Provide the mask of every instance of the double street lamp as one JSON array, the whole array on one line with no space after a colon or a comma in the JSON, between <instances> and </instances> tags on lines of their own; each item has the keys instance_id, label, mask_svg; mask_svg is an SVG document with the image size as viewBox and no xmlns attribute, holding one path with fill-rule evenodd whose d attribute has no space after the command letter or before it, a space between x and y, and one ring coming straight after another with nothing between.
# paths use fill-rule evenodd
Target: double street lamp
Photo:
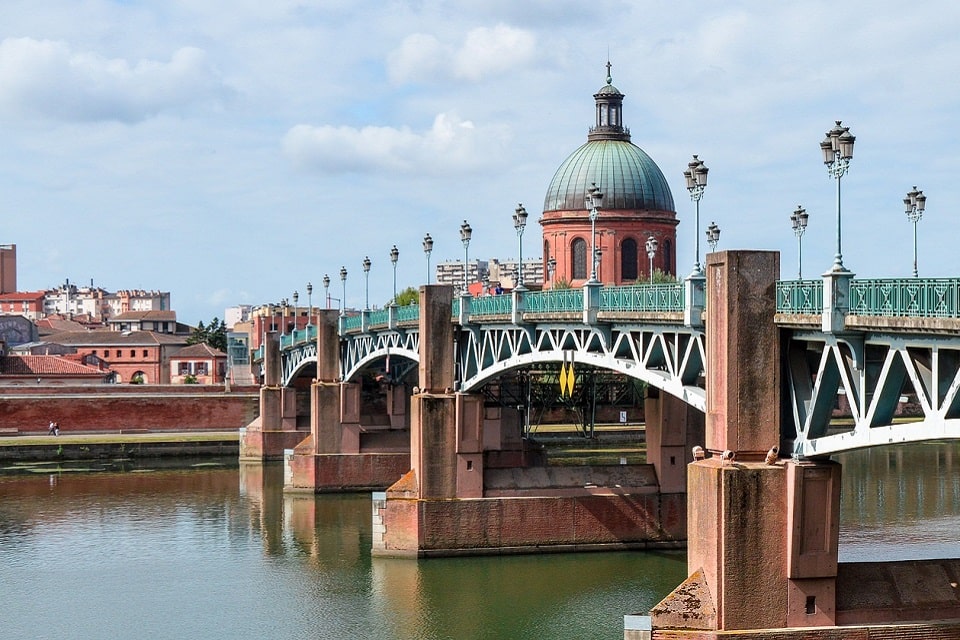
<instances>
[{"instance_id":1,"label":"double street lamp","mask_svg":"<svg viewBox=\"0 0 960 640\"><path fill-rule=\"evenodd\" d=\"M710 247L711 252L714 252L719 241L721 231L719 227L715 222L711 222L706 231L707 242Z\"/></svg>"},{"instance_id":2,"label":"double street lamp","mask_svg":"<svg viewBox=\"0 0 960 640\"><path fill-rule=\"evenodd\" d=\"M517 232L519 247L518 272L517 283L515 287L515 291L525 291L523 273L522 239L528 216L528 214L522 204L518 204L513 216L514 227Z\"/></svg>"},{"instance_id":3,"label":"double street lamp","mask_svg":"<svg viewBox=\"0 0 960 640\"><path fill-rule=\"evenodd\" d=\"M904 198L905 212L909 222L913 223L913 278L918 277L917 260L917 223L921 220L925 207L926 196L915 186Z\"/></svg>"},{"instance_id":4,"label":"double street lamp","mask_svg":"<svg viewBox=\"0 0 960 640\"><path fill-rule=\"evenodd\" d=\"M367 255L362 262L362 267L364 272L365 280L365 309L368 310L370 309L369 300L369 273L372 263Z\"/></svg>"},{"instance_id":5,"label":"double street lamp","mask_svg":"<svg viewBox=\"0 0 960 640\"><path fill-rule=\"evenodd\" d=\"M556 269L556 259L552 256L548 259L547 264L548 277L550 284L551 290L554 286L554 276Z\"/></svg>"},{"instance_id":6,"label":"double street lamp","mask_svg":"<svg viewBox=\"0 0 960 640\"><path fill-rule=\"evenodd\" d=\"M399 254L398 248L394 245L393 245L390 252L390 258L393 268L393 294L392 305L397 306L397 265Z\"/></svg>"},{"instance_id":7,"label":"double street lamp","mask_svg":"<svg viewBox=\"0 0 960 640\"><path fill-rule=\"evenodd\" d=\"M836 253L832 270L838 272L847 271L842 262L841 237L841 177L848 171L850 161L853 156L855 137L849 131L849 127L843 127L838 119L833 128L825 134L826 138L820 144L823 156L823 160L830 176L836 179L837 186L836 193Z\"/></svg>"},{"instance_id":8,"label":"double street lamp","mask_svg":"<svg viewBox=\"0 0 960 640\"><path fill-rule=\"evenodd\" d=\"M656 252L658 248L658 242L655 237L649 236L646 241L645 246L649 262L649 280L650 284L653 284L654 274L654 270L653 263Z\"/></svg>"},{"instance_id":9,"label":"double street lamp","mask_svg":"<svg viewBox=\"0 0 960 640\"><path fill-rule=\"evenodd\" d=\"M325 274L322 281L324 289L325 304L325 308L328 309L330 308L330 303L329 288L331 280L328 274Z\"/></svg>"},{"instance_id":10,"label":"double street lamp","mask_svg":"<svg viewBox=\"0 0 960 640\"><path fill-rule=\"evenodd\" d=\"M469 246L472 235L472 229L467 221L465 219L460 227L460 235L464 250L464 263L463 286L463 290L462 295L469 295L468 286L468 263L469 265L468 252Z\"/></svg>"},{"instance_id":11,"label":"double street lamp","mask_svg":"<svg viewBox=\"0 0 960 640\"><path fill-rule=\"evenodd\" d=\"M342 293L341 310L341 314L345 314L346 308L346 296L345 285L348 273L346 267L342 266L339 273L342 284Z\"/></svg>"},{"instance_id":12,"label":"double street lamp","mask_svg":"<svg viewBox=\"0 0 960 640\"><path fill-rule=\"evenodd\" d=\"M598 210L602 201L603 195L596 183L592 183L592 186L588 190L585 200L586 207L589 212L588 216L591 223L591 271L589 283L593 284L598 283L597 272L598 253L596 247L596 224L599 214Z\"/></svg>"},{"instance_id":13,"label":"double street lamp","mask_svg":"<svg viewBox=\"0 0 960 640\"><path fill-rule=\"evenodd\" d=\"M429 233L424 236L422 245L426 258L426 283L431 284L430 260L434 242Z\"/></svg>"},{"instance_id":14,"label":"double street lamp","mask_svg":"<svg viewBox=\"0 0 960 640\"><path fill-rule=\"evenodd\" d=\"M294 307L293 316L293 333L295 334L297 329L298 317L299 319L298 302L299 296L298 291L294 290L292 297Z\"/></svg>"},{"instance_id":15,"label":"double street lamp","mask_svg":"<svg viewBox=\"0 0 960 640\"><path fill-rule=\"evenodd\" d=\"M798 241L798 279L802 280L802 237L807 227L809 215L799 204L797 208L790 216L793 231Z\"/></svg>"},{"instance_id":16,"label":"double street lamp","mask_svg":"<svg viewBox=\"0 0 960 640\"><path fill-rule=\"evenodd\" d=\"M686 182L686 186L691 198L695 203L695 263L692 275L702 275L703 271L699 258L700 254L699 235L699 204L706 186L708 170L703 161L698 158L698 155L693 155L692 161L688 165L688 169L683 172Z\"/></svg>"}]
</instances>

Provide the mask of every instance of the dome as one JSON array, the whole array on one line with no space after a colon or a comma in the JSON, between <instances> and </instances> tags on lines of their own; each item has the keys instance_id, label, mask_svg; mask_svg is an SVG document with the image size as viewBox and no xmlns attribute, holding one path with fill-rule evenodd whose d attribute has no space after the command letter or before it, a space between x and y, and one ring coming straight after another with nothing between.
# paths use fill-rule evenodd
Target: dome
<instances>
[{"instance_id":1,"label":"dome","mask_svg":"<svg viewBox=\"0 0 960 640\"><path fill-rule=\"evenodd\" d=\"M571 154L558 168L548 188L543 208L543 212L564 210L581 211L586 210L585 199L589 188L595 182L603 195L601 209L620 210L675 211L675 206L667 181L656 163L641 149L627 140L617 139L600 139L588 141Z\"/></svg>"}]
</instances>

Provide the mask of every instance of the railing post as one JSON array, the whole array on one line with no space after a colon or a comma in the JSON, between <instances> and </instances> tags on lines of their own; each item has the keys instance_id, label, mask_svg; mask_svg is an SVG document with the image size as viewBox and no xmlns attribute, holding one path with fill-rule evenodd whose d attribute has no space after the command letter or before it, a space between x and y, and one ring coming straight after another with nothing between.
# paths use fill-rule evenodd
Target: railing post
<instances>
[{"instance_id":1,"label":"railing post","mask_svg":"<svg viewBox=\"0 0 960 640\"><path fill-rule=\"evenodd\" d=\"M515 325L521 324L522 320L524 297L524 293L515 289L511 293L511 322Z\"/></svg>"},{"instance_id":2,"label":"railing post","mask_svg":"<svg viewBox=\"0 0 960 640\"><path fill-rule=\"evenodd\" d=\"M361 333L368 333L370 325L369 319L370 313L370 309L366 309L361 311Z\"/></svg>"},{"instance_id":3,"label":"railing post","mask_svg":"<svg viewBox=\"0 0 960 640\"><path fill-rule=\"evenodd\" d=\"M398 307L395 303L391 303L388 307L388 329L392 331L396 329L397 325L397 321Z\"/></svg>"},{"instance_id":4,"label":"railing post","mask_svg":"<svg viewBox=\"0 0 960 640\"><path fill-rule=\"evenodd\" d=\"M596 324L598 313L600 306L600 292L603 286L602 282L592 282L588 280L583 286L583 320L584 324Z\"/></svg>"},{"instance_id":5,"label":"railing post","mask_svg":"<svg viewBox=\"0 0 960 640\"><path fill-rule=\"evenodd\" d=\"M469 293L462 293L459 297L459 305L458 324L465 326L469 324L470 304L471 297Z\"/></svg>"},{"instance_id":6,"label":"railing post","mask_svg":"<svg viewBox=\"0 0 960 640\"><path fill-rule=\"evenodd\" d=\"M850 285L854 275L851 271L843 270L831 270L823 275L823 292L822 331L830 333L836 333L843 332L845 328L845 319L850 310Z\"/></svg>"},{"instance_id":7,"label":"railing post","mask_svg":"<svg viewBox=\"0 0 960 640\"><path fill-rule=\"evenodd\" d=\"M705 305L705 286L706 280L704 275L695 273L688 276L684 281L684 322L685 326L694 327L703 327L703 313Z\"/></svg>"}]
</instances>

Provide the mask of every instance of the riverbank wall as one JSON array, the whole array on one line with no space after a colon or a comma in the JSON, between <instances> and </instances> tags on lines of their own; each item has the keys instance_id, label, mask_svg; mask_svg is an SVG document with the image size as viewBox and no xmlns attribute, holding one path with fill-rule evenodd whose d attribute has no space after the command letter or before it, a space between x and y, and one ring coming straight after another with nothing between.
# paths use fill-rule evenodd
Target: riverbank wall
<instances>
[{"instance_id":1,"label":"riverbank wall","mask_svg":"<svg viewBox=\"0 0 960 640\"><path fill-rule=\"evenodd\" d=\"M85 432L127 433L166 431L185 431L238 430L259 416L259 389L255 387L235 387L228 392L222 387L194 385L104 385L100 386L28 387L0 389L0 436L14 436L22 434L45 433L51 420L59 424L61 434Z\"/></svg>"},{"instance_id":2,"label":"riverbank wall","mask_svg":"<svg viewBox=\"0 0 960 640\"><path fill-rule=\"evenodd\" d=\"M236 457L239 453L239 439L237 434L219 432L207 434L157 434L126 436L116 436L109 434L90 434L83 436L44 437L50 441L37 442L37 437L0 439L0 463L47 462L103 461L110 460L114 461L147 458L196 457Z\"/></svg>"}]
</instances>

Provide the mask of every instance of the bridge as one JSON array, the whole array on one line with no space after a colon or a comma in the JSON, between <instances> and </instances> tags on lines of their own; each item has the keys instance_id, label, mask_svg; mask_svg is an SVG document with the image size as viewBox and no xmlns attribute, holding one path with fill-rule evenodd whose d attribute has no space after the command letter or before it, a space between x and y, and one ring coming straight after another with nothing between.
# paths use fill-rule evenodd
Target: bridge
<instances>
[{"instance_id":1,"label":"bridge","mask_svg":"<svg viewBox=\"0 0 960 640\"><path fill-rule=\"evenodd\" d=\"M956 637L960 626L931 632L932 617L960 620L960 605L950 568L939 565L874 569L953 594L949 601L907 607L883 600L890 584L866 583L838 561L840 465L829 459L834 452L897 443L960 437L960 279L857 280L846 270L832 270L819 280L779 281L779 254L772 252L728 251L708 254L706 273L671 285L616 287L588 284L581 289L513 293L507 296L453 298L451 287L423 286L419 305L346 315L321 312L316 325L265 345L260 448L268 449L267 421L282 426L296 403L285 390L310 373L311 432L279 427L292 443L286 453L290 489L321 490L389 486L374 498L374 554L415 556L532 551L547 549L653 548L687 541L689 578L649 613L654 638L715 637L718 632L781 629L791 639L816 626L823 638L845 638L850 626L911 621L921 630L903 637ZM649 469L629 466L562 475L537 466L517 436L515 413L485 401L486 388L507 385L508 373L547 363L603 369L646 382L651 391L646 403ZM409 428L407 455L383 447L385 432L360 423L360 378L371 368L384 373L394 392L387 400ZM898 417L897 408L906 398L917 409L908 417ZM839 402L845 403L848 420L833 419ZM416 367L415 387L401 385Z\"/></svg>"},{"instance_id":2,"label":"bridge","mask_svg":"<svg viewBox=\"0 0 960 640\"><path fill-rule=\"evenodd\" d=\"M960 437L960 279L912 279L850 279L848 307L837 312L823 308L824 280L777 281L775 322L787 339L783 362L790 402L780 444L781 452L801 458L817 458L848 450L886 444ZM456 390L472 392L506 372L541 363L571 362L616 372L642 381L680 399L701 412L706 410L703 282L696 279L676 283L515 292L506 295L456 298L451 306L451 320L459 327ZM339 317L341 381L354 381L364 369L389 361L393 378L403 378L419 361L419 305L408 305ZM317 363L316 325L281 336L282 385L289 385L306 366ZM896 419L896 409L904 396L914 397L922 415L912 420ZM844 394L853 422L839 427L832 420L838 393ZM843 316L842 331L825 328L823 317Z\"/></svg>"}]
</instances>

